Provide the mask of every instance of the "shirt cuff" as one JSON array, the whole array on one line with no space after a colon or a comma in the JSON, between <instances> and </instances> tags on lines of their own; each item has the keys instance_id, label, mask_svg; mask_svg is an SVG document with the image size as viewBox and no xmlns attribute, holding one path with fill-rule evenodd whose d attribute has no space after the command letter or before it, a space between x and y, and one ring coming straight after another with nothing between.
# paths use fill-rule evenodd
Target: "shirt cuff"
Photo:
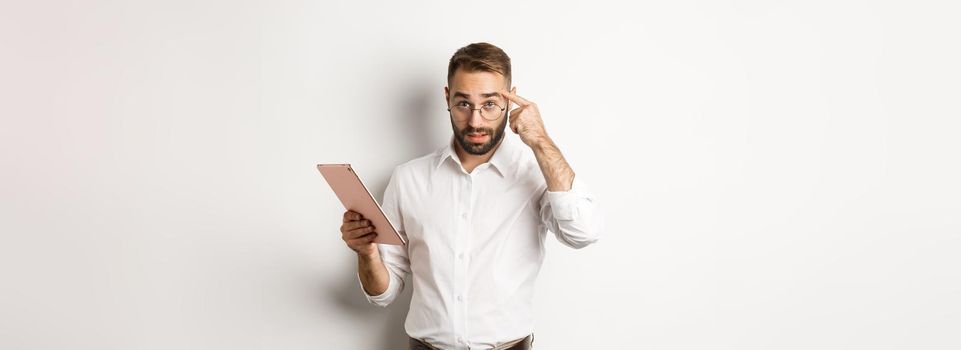
<instances>
[{"instance_id":1,"label":"shirt cuff","mask_svg":"<svg viewBox=\"0 0 961 350\"><path fill-rule=\"evenodd\" d=\"M396 283L393 280L393 276L391 276L389 284L387 289L382 293L378 295L371 295L366 292L360 279L359 272L357 276L358 283L368 302L376 305L385 306L389 304L392 299L391 296L393 292L391 288L395 288Z\"/></svg>"},{"instance_id":2,"label":"shirt cuff","mask_svg":"<svg viewBox=\"0 0 961 350\"><path fill-rule=\"evenodd\" d=\"M579 219L581 215L578 206L582 200L590 200L591 196L585 185L575 176L572 182L572 188L567 191L547 191L547 198L550 204L553 215L556 220L570 221Z\"/></svg>"}]
</instances>

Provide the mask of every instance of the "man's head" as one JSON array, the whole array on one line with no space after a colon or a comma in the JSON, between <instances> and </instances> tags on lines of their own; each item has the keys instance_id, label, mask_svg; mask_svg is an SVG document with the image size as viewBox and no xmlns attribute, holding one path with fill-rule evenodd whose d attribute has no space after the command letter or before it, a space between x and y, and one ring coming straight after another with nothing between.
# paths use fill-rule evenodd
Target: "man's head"
<instances>
[{"instance_id":1,"label":"man's head","mask_svg":"<svg viewBox=\"0 0 961 350\"><path fill-rule=\"evenodd\" d=\"M499 47L486 43L474 43L457 50L450 60L448 72L448 85L445 89L445 97L451 112L451 120L455 141L468 153L474 155L484 155L491 151L503 137L508 120L507 116L508 102L498 91L509 90L511 78L510 58Z\"/></svg>"}]
</instances>

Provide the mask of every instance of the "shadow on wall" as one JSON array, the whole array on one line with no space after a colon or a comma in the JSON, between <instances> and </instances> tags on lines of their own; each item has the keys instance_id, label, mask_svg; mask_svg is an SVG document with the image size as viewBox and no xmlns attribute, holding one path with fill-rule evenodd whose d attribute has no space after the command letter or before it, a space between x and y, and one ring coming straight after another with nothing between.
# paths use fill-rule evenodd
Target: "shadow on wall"
<instances>
[{"instance_id":1,"label":"shadow on wall","mask_svg":"<svg viewBox=\"0 0 961 350\"><path fill-rule=\"evenodd\" d=\"M356 270L351 270L341 276L343 280L337 285L342 286L335 293L336 303L342 307L346 312L352 313L357 323L358 327L370 325L381 325L382 329L370 329L370 336L378 339L376 349L400 349L406 347L408 337L404 327L404 323L409 306L412 293L410 286L405 287L404 292L385 309L367 302L357 278ZM351 259L355 264L357 260Z\"/></svg>"},{"instance_id":2,"label":"shadow on wall","mask_svg":"<svg viewBox=\"0 0 961 350\"><path fill-rule=\"evenodd\" d=\"M340 287L335 294L335 302L348 312L354 314L361 324L383 324L379 334L379 349L391 349L406 348L408 338L404 326L413 288L409 282L403 292L393 303L385 309L367 302L357 278L356 269L342 272ZM406 159L384 160L395 165L402 164L408 160L431 152L442 145L432 144L434 130L430 127L437 124L432 118L438 117L437 106L430 106L431 97L435 94L442 94L443 85L429 84L429 80L421 78L408 80L407 88L401 90L409 93L402 97L402 124L405 129L397 135L409 135L387 142L412 142L413 144L398 148L413 150L413 154L408 154ZM379 202L383 202L383 193L389 180L390 172L372 179L369 188ZM349 266L356 266L356 259L352 257ZM371 333L374 337L378 333Z\"/></svg>"},{"instance_id":3,"label":"shadow on wall","mask_svg":"<svg viewBox=\"0 0 961 350\"><path fill-rule=\"evenodd\" d=\"M417 88L408 90L412 92L404 99L403 124L407 129L401 134L413 136L409 138L413 144L411 148L414 152L409 159L420 156L425 155L444 145L435 143L437 133L448 135L445 141L449 141L451 134L449 115L445 110L446 106L443 102L443 84L426 84L423 80L413 86ZM430 102L438 97L442 104L436 105ZM408 160L407 158L395 163L400 164ZM441 127L440 131L435 129Z\"/></svg>"}]
</instances>

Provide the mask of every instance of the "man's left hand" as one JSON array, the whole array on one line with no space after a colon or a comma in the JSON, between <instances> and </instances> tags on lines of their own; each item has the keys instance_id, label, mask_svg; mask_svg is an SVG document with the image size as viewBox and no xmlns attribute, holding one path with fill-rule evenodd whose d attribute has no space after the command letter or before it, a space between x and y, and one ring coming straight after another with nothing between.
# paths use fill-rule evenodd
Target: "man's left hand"
<instances>
[{"instance_id":1,"label":"man's left hand","mask_svg":"<svg viewBox=\"0 0 961 350\"><path fill-rule=\"evenodd\" d=\"M536 104L516 95L516 87L510 91L502 91L499 93L512 102L518 105L518 108L514 109L509 112L509 126L514 133L519 135L522 141L530 147L534 147L542 142L548 141L548 137L543 122Z\"/></svg>"}]
</instances>

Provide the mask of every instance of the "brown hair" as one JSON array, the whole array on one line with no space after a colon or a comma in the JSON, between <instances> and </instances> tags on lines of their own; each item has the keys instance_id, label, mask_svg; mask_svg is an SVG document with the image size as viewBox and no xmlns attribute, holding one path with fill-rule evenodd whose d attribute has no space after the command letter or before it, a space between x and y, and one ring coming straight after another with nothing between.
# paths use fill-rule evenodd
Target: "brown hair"
<instances>
[{"instance_id":1,"label":"brown hair","mask_svg":"<svg viewBox=\"0 0 961 350\"><path fill-rule=\"evenodd\" d=\"M509 56L502 50L498 47L485 42L473 43L459 49L453 55L450 60L448 71L448 85L453 76L458 69L464 69L469 72L480 71L484 71L498 73L505 77L509 85L511 80L511 65Z\"/></svg>"}]
</instances>

